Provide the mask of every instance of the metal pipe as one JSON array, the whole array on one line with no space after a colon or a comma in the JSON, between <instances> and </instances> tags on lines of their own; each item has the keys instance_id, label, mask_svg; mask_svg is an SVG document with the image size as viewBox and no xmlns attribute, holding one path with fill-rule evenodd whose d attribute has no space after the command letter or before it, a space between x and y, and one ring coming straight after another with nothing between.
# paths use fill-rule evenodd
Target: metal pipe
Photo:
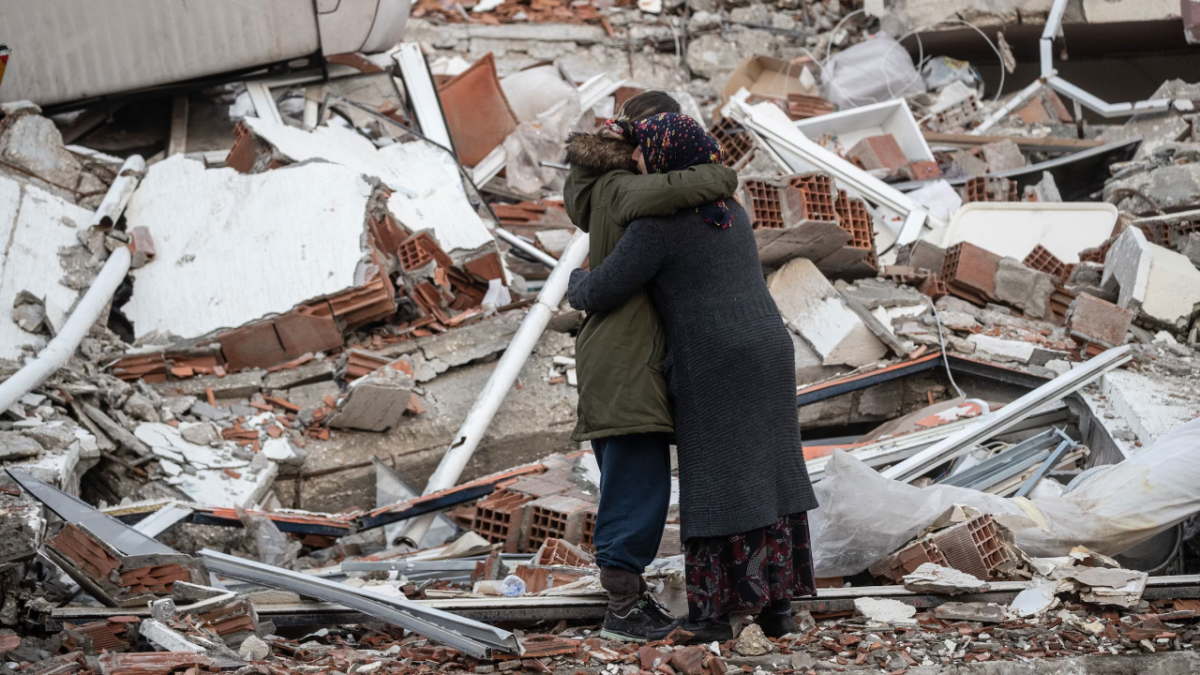
<instances>
[{"instance_id":1,"label":"metal pipe","mask_svg":"<svg viewBox=\"0 0 1200 675\"><path fill-rule=\"evenodd\" d=\"M1081 366L1061 375L1006 405L997 412L981 419L981 423L964 430L881 472L885 477L904 482L911 481L942 463L966 452L975 445L1010 428L1031 414L1044 404L1062 399L1103 374L1130 361L1132 357L1129 345L1108 350L1086 362Z\"/></svg>"},{"instance_id":2,"label":"metal pipe","mask_svg":"<svg viewBox=\"0 0 1200 675\"><path fill-rule=\"evenodd\" d=\"M557 266L558 261L544 251L529 243L519 236L507 231L503 227L497 226L494 232L496 236L536 258L540 262L553 269Z\"/></svg>"},{"instance_id":3,"label":"metal pipe","mask_svg":"<svg viewBox=\"0 0 1200 675\"><path fill-rule=\"evenodd\" d=\"M482 439L498 409L515 382L533 349L566 293L571 272L582 264L589 252L589 239L585 232L577 231L545 283L537 298L476 400L450 446L425 487L423 494L429 494L453 487ZM402 535L413 542L421 542L435 515L428 514L411 520Z\"/></svg>"},{"instance_id":4,"label":"metal pipe","mask_svg":"<svg viewBox=\"0 0 1200 675\"><path fill-rule=\"evenodd\" d=\"M123 246L112 252L95 280L58 333L36 358L0 384L0 410L6 410L59 369L74 353L83 339L102 314L130 268L132 257L129 247ZM140 179L140 171L145 165L141 157L135 155L127 161L93 217L92 226L118 219Z\"/></svg>"},{"instance_id":5,"label":"metal pipe","mask_svg":"<svg viewBox=\"0 0 1200 675\"><path fill-rule=\"evenodd\" d=\"M981 135L1039 93L1045 85L1044 79L1037 79L1013 97L1003 106L974 129L970 131L968 135Z\"/></svg>"},{"instance_id":6,"label":"metal pipe","mask_svg":"<svg viewBox=\"0 0 1200 675\"><path fill-rule=\"evenodd\" d=\"M93 217L89 223L89 227L111 227L119 218L144 174L145 168L145 161L141 156L135 155L126 159Z\"/></svg>"}]
</instances>

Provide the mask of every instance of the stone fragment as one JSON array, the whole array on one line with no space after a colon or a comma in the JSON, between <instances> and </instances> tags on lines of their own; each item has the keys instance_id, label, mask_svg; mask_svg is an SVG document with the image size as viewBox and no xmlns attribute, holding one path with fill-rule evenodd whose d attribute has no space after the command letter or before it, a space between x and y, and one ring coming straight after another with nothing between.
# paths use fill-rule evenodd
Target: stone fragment
<instances>
[{"instance_id":1,"label":"stone fragment","mask_svg":"<svg viewBox=\"0 0 1200 675\"><path fill-rule=\"evenodd\" d=\"M880 624L897 625L916 625L915 615L916 608L896 600L866 597L868 598L856 598L854 602L855 612L860 615Z\"/></svg>"},{"instance_id":2,"label":"stone fragment","mask_svg":"<svg viewBox=\"0 0 1200 675\"><path fill-rule=\"evenodd\" d=\"M739 635L735 649L741 656L760 656L772 652L775 647L766 636L758 624L750 624Z\"/></svg>"},{"instance_id":3,"label":"stone fragment","mask_svg":"<svg viewBox=\"0 0 1200 675\"><path fill-rule=\"evenodd\" d=\"M183 439L191 443L199 445L210 445L223 439L220 432L213 424L206 422L191 424L183 424L179 425L179 431Z\"/></svg>"},{"instance_id":4,"label":"stone fragment","mask_svg":"<svg viewBox=\"0 0 1200 675\"><path fill-rule=\"evenodd\" d=\"M0 431L0 460L8 460L39 456L43 451L42 445L33 439L14 431Z\"/></svg>"},{"instance_id":5,"label":"stone fragment","mask_svg":"<svg viewBox=\"0 0 1200 675\"><path fill-rule=\"evenodd\" d=\"M258 637L253 635L246 638L238 648L238 653L244 660L251 661L257 661L265 659L270 655L271 651L270 646L264 641Z\"/></svg>"},{"instance_id":6,"label":"stone fragment","mask_svg":"<svg viewBox=\"0 0 1200 675\"><path fill-rule=\"evenodd\" d=\"M947 622L968 621L987 623L1000 623L1004 621L1004 608L998 605L990 603L967 603L951 602L940 605L934 609L934 614L937 618Z\"/></svg>"},{"instance_id":7,"label":"stone fragment","mask_svg":"<svg viewBox=\"0 0 1200 675\"><path fill-rule=\"evenodd\" d=\"M903 577L903 582L906 589L918 593L933 593L951 595L985 592L991 588L988 583L961 571L931 563L924 563L911 573Z\"/></svg>"},{"instance_id":8,"label":"stone fragment","mask_svg":"<svg viewBox=\"0 0 1200 675\"><path fill-rule=\"evenodd\" d=\"M139 393L133 393L128 398L122 407L125 412L135 419L147 422L159 422L160 418L154 405L149 398Z\"/></svg>"}]
</instances>

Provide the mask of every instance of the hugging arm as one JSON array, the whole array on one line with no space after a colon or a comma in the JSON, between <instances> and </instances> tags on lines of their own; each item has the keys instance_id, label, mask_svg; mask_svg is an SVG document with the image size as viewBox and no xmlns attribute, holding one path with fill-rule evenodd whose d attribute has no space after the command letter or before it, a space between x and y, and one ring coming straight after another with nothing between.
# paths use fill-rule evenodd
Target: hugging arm
<instances>
[{"instance_id":1,"label":"hugging arm","mask_svg":"<svg viewBox=\"0 0 1200 675\"><path fill-rule=\"evenodd\" d=\"M684 170L649 175L626 174L614 177L611 184L614 190L613 205L615 219L622 224L644 217L666 217L681 209L695 207L712 201L732 197L738 186L737 173L730 168L717 164L696 165Z\"/></svg>"},{"instance_id":2,"label":"hugging arm","mask_svg":"<svg viewBox=\"0 0 1200 675\"><path fill-rule=\"evenodd\" d=\"M578 268L571 273L568 294L571 308L591 312L606 311L619 307L638 290L650 282L662 266L667 254L657 225L643 221L632 224L626 231L613 251L600 266L590 272Z\"/></svg>"}]
</instances>

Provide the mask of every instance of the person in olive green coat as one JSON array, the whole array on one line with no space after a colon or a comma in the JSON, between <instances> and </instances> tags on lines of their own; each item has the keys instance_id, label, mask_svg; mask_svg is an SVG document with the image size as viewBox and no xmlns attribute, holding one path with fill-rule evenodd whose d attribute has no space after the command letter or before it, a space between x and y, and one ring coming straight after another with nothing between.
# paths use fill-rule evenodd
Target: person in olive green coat
<instances>
[{"instance_id":1,"label":"person in olive green coat","mask_svg":"<svg viewBox=\"0 0 1200 675\"><path fill-rule=\"evenodd\" d=\"M587 315L576 339L576 361L579 389L578 420L573 439L591 441L601 472L600 501L594 537L600 579L610 598L603 634L608 638L641 641L663 637L656 632L668 629L673 618L647 594L641 574L657 553L668 508L670 489L669 446L674 429L672 408L661 366L666 350L665 335L647 293L641 290L617 309ZM737 187L737 172L719 165L703 165L664 174L641 175L631 157L636 145L604 133L575 135L568 141L567 158L571 167L564 189L565 208L573 223L589 234L589 265L594 271L614 249L630 222L640 217L665 216L715 200L732 197ZM628 99L617 118L633 121L663 112L679 112L679 105L664 92L652 91Z\"/></svg>"}]
</instances>

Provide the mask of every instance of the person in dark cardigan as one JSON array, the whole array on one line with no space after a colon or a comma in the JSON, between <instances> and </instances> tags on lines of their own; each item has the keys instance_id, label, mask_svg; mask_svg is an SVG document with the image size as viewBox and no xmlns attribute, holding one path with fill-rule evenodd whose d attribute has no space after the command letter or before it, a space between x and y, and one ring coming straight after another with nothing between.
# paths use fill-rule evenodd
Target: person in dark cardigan
<instances>
[{"instance_id":1,"label":"person in dark cardigan","mask_svg":"<svg viewBox=\"0 0 1200 675\"><path fill-rule=\"evenodd\" d=\"M571 307L589 312L606 312L645 287L664 325L668 351L663 367L675 413L680 485L681 531L685 549L689 618L680 624L700 641L730 638L729 616L755 613L766 635L778 636L794 630L790 598L816 593L805 513L817 506L804 461L795 399L794 346L778 309L765 284L750 221L740 205L728 199L681 210L670 216L633 220L613 252L591 273L577 268L570 278L569 299ZM632 155L643 173L660 173L720 161L719 144L688 116L667 113L626 126L639 145Z\"/></svg>"}]
</instances>

